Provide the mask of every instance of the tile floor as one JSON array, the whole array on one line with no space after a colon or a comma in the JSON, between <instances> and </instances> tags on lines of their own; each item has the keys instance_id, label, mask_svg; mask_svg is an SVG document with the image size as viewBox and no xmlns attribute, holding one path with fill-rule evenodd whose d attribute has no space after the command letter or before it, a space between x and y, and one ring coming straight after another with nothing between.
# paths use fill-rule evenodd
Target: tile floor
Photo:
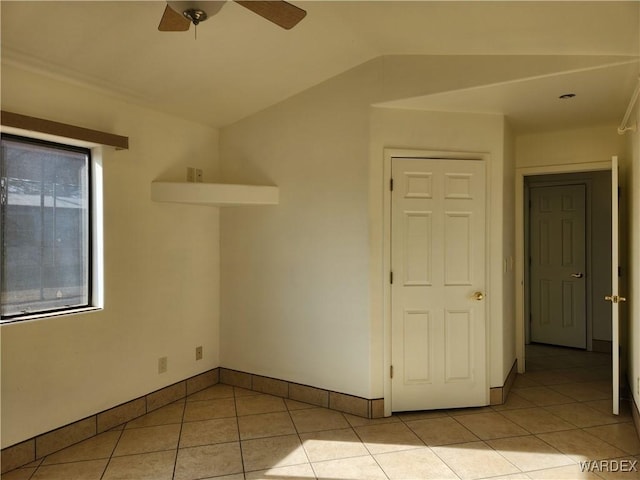
<instances>
[{"instance_id":1,"label":"tile floor","mask_svg":"<svg viewBox=\"0 0 640 480\"><path fill-rule=\"evenodd\" d=\"M282 479L482 479L571 479L575 478L640 479L639 472L613 472L581 473L579 461L613 459L634 462L640 459L640 443L633 426L628 403L623 403L622 414L617 417L610 414L610 363L607 355L535 345L527 348L528 374L518 376L506 405L469 409L398 414L386 419L370 420L225 385L217 385L146 415L115 429L51 455L35 463L3 475L2 480L165 480L225 479L229 480Z\"/></svg>"}]
</instances>

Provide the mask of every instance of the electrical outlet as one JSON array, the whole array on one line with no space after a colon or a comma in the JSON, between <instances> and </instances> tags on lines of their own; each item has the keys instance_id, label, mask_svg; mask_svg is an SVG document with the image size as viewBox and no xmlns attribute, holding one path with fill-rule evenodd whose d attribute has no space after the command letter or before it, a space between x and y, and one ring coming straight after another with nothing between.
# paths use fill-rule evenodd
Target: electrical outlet
<instances>
[{"instance_id":1,"label":"electrical outlet","mask_svg":"<svg viewBox=\"0 0 640 480\"><path fill-rule=\"evenodd\" d=\"M200 183L204 182L203 181L203 170L201 169L195 169L195 182Z\"/></svg>"},{"instance_id":2,"label":"electrical outlet","mask_svg":"<svg viewBox=\"0 0 640 480\"><path fill-rule=\"evenodd\" d=\"M192 167L187 167L187 182L195 182L196 180L196 169Z\"/></svg>"},{"instance_id":3,"label":"electrical outlet","mask_svg":"<svg viewBox=\"0 0 640 480\"><path fill-rule=\"evenodd\" d=\"M166 357L160 357L158 360L158 373L161 374L167 372L168 366L168 358Z\"/></svg>"},{"instance_id":4,"label":"electrical outlet","mask_svg":"<svg viewBox=\"0 0 640 480\"><path fill-rule=\"evenodd\" d=\"M203 356L203 348L202 346L198 346L195 350L195 357L196 361L198 360L202 360Z\"/></svg>"}]
</instances>

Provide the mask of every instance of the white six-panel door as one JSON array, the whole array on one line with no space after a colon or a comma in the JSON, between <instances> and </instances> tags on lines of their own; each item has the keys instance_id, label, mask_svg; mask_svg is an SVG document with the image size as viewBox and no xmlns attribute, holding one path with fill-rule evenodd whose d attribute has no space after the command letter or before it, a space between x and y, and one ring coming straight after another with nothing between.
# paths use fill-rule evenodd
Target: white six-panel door
<instances>
[{"instance_id":1,"label":"white six-panel door","mask_svg":"<svg viewBox=\"0 0 640 480\"><path fill-rule=\"evenodd\" d=\"M486 381L485 256L485 162L478 160L446 160L393 158L392 164L391 265L393 276L391 290L392 384L392 410L400 411L486 405L488 400L488 386Z\"/></svg>"}]
</instances>

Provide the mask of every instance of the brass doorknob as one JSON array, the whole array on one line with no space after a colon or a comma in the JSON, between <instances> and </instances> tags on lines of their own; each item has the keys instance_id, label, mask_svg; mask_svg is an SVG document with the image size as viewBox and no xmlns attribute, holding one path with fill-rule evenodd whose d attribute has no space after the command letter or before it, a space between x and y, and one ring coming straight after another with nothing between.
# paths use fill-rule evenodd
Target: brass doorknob
<instances>
[{"instance_id":1,"label":"brass doorknob","mask_svg":"<svg viewBox=\"0 0 640 480\"><path fill-rule=\"evenodd\" d=\"M472 299L479 301L483 300L485 296L483 292L477 291L472 295Z\"/></svg>"},{"instance_id":2,"label":"brass doorknob","mask_svg":"<svg viewBox=\"0 0 640 480\"><path fill-rule=\"evenodd\" d=\"M626 297L619 296L615 295L608 295L604 297L605 300L614 303L622 303L627 301Z\"/></svg>"}]
</instances>

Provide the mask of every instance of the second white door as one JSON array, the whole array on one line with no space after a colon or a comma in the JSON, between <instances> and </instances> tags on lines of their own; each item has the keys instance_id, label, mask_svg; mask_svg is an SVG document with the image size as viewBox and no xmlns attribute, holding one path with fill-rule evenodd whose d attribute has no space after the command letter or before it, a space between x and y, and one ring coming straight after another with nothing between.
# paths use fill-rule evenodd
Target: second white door
<instances>
[{"instance_id":1,"label":"second white door","mask_svg":"<svg viewBox=\"0 0 640 480\"><path fill-rule=\"evenodd\" d=\"M586 348L586 199L586 189L584 184L555 186L537 187L530 188L531 211L530 215L531 335L531 341L577 348Z\"/></svg>"}]
</instances>

